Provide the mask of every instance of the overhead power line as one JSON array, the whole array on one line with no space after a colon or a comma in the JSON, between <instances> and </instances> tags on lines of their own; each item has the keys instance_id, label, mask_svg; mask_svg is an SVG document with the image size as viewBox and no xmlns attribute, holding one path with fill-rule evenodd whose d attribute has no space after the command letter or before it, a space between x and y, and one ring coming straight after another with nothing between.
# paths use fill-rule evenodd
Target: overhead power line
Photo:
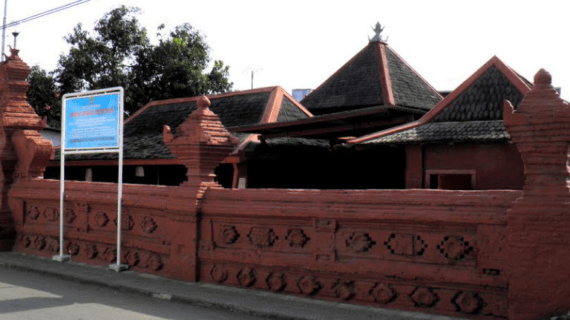
<instances>
[{"instance_id":1,"label":"overhead power line","mask_svg":"<svg viewBox=\"0 0 570 320\"><path fill-rule=\"evenodd\" d=\"M46 16L59 12L84 3L91 1L92 0L77 0L77 1L58 7L39 13L23 19L11 22L2 26L1 29L5 29L24 23L40 18Z\"/></svg>"}]
</instances>

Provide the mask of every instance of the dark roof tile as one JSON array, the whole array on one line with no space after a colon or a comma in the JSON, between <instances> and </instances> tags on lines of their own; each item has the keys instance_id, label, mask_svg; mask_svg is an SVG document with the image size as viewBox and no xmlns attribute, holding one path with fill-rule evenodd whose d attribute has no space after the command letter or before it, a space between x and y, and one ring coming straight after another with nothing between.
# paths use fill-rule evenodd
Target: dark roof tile
<instances>
[{"instance_id":1,"label":"dark roof tile","mask_svg":"<svg viewBox=\"0 0 570 320\"><path fill-rule=\"evenodd\" d=\"M516 106L522 101L523 95L507 78L501 71L492 65L488 70L463 92L443 110L435 116L432 122L459 121L501 120L503 117L503 101L508 100Z\"/></svg>"},{"instance_id":2,"label":"dark roof tile","mask_svg":"<svg viewBox=\"0 0 570 320\"><path fill-rule=\"evenodd\" d=\"M384 104L378 66L378 58L374 45L368 45L347 64L344 66L318 88L302 100L302 104L312 113L316 115Z\"/></svg>"},{"instance_id":3,"label":"dark roof tile","mask_svg":"<svg viewBox=\"0 0 570 320\"><path fill-rule=\"evenodd\" d=\"M511 139L501 120L494 120L492 121L478 121L456 122L439 122L429 123L403 131L364 142L362 144L410 144L425 143L460 142L504 141Z\"/></svg>"},{"instance_id":4,"label":"dark roof tile","mask_svg":"<svg viewBox=\"0 0 570 320\"><path fill-rule=\"evenodd\" d=\"M293 121L301 119L308 118L309 116L296 106L288 97L284 96L282 102L279 114L276 122L286 122Z\"/></svg>"},{"instance_id":5,"label":"dark roof tile","mask_svg":"<svg viewBox=\"0 0 570 320\"><path fill-rule=\"evenodd\" d=\"M392 90L396 104L403 106L412 107L426 110L430 110L434 106L440 101L442 100L440 96L404 62L393 52L391 48L387 47L386 51L386 55L391 83L392 83Z\"/></svg>"}]
</instances>

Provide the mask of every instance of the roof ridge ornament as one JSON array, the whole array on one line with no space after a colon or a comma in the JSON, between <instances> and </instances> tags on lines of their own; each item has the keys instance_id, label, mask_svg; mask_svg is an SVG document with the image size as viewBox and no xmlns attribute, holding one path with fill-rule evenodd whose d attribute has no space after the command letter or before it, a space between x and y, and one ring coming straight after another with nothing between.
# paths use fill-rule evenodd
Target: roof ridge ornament
<instances>
[{"instance_id":1,"label":"roof ridge ornament","mask_svg":"<svg viewBox=\"0 0 570 320\"><path fill-rule=\"evenodd\" d=\"M381 33L382 33L384 29L379 22L377 22L374 28L371 29L375 32L375 36L371 39L369 37L369 42L386 42L387 40L382 39Z\"/></svg>"}]
</instances>

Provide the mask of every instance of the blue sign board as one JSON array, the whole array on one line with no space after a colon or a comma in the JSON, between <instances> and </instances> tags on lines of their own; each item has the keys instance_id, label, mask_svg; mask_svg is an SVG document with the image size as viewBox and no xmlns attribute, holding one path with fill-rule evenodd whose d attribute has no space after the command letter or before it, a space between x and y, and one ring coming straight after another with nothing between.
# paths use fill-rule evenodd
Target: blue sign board
<instances>
[{"instance_id":1,"label":"blue sign board","mask_svg":"<svg viewBox=\"0 0 570 320\"><path fill-rule=\"evenodd\" d=\"M119 148L119 124L120 110L119 109L120 93L113 93L86 97L72 98L66 100L65 115L65 149L88 149Z\"/></svg>"}]
</instances>

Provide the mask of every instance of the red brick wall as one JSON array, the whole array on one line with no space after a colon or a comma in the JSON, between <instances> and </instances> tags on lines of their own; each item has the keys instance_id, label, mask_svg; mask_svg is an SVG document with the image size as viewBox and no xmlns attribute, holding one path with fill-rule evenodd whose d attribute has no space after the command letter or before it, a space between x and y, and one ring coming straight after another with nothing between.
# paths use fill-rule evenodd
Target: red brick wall
<instances>
[{"instance_id":1,"label":"red brick wall","mask_svg":"<svg viewBox=\"0 0 570 320\"><path fill-rule=\"evenodd\" d=\"M428 145L423 147L424 176L426 170L475 170L476 177L475 184L476 190L504 189L522 190L524 181L523 166L520 154L514 145L506 143L487 143L483 144L447 145Z\"/></svg>"},{"instance_id":2,"label":"red brick wall","mask_svg":"<svg viewBox=\"0 0 570 320\"><path fill-rule=\"evenodd\" d=\"M508 281L505 274L506 212L512 202L521 195L520 191L373 190L366 191L257 190L212 190L206 193L203 204L200 229L199 274L201 281L266 290L352 303L461 316L471 314L481 318L506 317Z\"/></svg>"},{"instance_id":3,"label":"red brick wall","mask_svg":"<svg viewBox=\"0 0 570 320\"><path fill-rule=\"evenodd\" d=\"M133 271L158 274L184 280L194 281L196 264L196 210L190 198L185 197L180 187L133 185L124 185L123 191L122 224L122 262L128 264ZM73 261L96 265L108 265L116 262L116 249L117 185L108 183L66 182L63 253L71 255ZM12 188L9 195L9 202L16 229L15 251L49 257L59 254L59 181L53 180L18 181Z\"/></svg>"}]
</instances>

